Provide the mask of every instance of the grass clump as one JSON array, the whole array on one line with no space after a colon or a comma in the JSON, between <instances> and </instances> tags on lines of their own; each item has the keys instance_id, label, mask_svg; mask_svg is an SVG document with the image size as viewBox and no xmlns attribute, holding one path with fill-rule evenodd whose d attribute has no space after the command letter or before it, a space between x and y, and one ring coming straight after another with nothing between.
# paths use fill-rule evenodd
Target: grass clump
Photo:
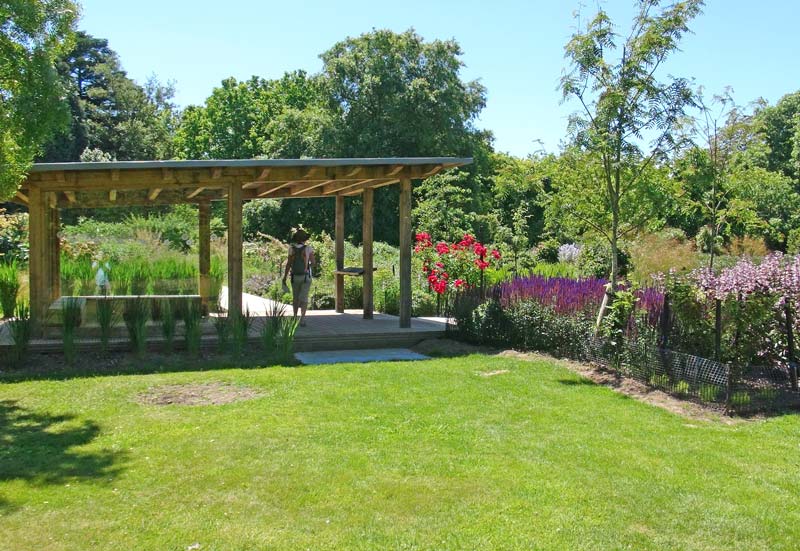
<instances>
[{"instance_id":1,"label":"grass clump","mask_svg":"<svg viewBox=\"0 0 800 551\"><path fill-rule=\"evenodd\" d=\"M141 297L137 297L131 300L126 300L123 312L123 317L128 333L131 346L137 356L142 357L146 351L147 339L147 324L150 314L148 301Z\"/></svg>"},{"instance_id":2,"label":"grass clump","mask_svg":"<svg viewBox=\"0 0 800 551\"><path fill-rule=\"evenodd\" d=\"M174 346L174 339L176 334L177 320L173 306L169 299L163 299L160 304L160 320L165 350L166 353L172 353Z\"/></svg>"},{"instance_id":3,"label":"grass clump","mask_svg":"<svg viewBox=\"0 0 800 551\"><path fill-rule=\"evenodd\" d=\"M114 328L119 323L119 313L118 304L112 299L105 297L98 300L96 304L96 315L97 321L100 331L101 352L107 352L111 336Z\"/></svg>"},{"instance_id":4,"label":"grass clump","mask_svg":"<svg viewBox=\"0 0 800 551\"><path fill-rule=\"evenodd\" d=\"M82 321L83 307L81 299L74 297L63 297L61 304L62 330L62 340L65 359L68 365L74 365L77 354L76 335Z\"/></svg>"},{"instance_id":5,"label":"grass clump","mask_svg":"<svg viewBox=\"0 0 800 551\"><path fill-rule=\"evenodd\" d=\"M201 338L202 309L200 304L193 301L187 301L186 308L183 319L184 321L184 335L186 348L188 352L192 357L196 357L199 353Z\"/></svg>"},{"instance_id":6,"label":"grass clump","mask_svg":"<svg viewBox=\"0 0 800 551\"><path fill-rule=\"evenodd\" d=\"M28 303L20 303L16 305L13 316L7 323L13 342L11 358L12 365L18 365L22 362L28 351L30 342L32 335L32 323L30 317L30 309Z\"/></svg>"},{"instance_id":7,"label":"grass clump","mask_svg":"<svg viewBox=\"0 0 800 551\"><path fill-rule=\"evenodd\" d=\"M9 262L0 262L0 308L4 318L10 318L15 315L17 299L20 287L19 276L19 269L16 260Z\"/></svg>"}]
</instances>

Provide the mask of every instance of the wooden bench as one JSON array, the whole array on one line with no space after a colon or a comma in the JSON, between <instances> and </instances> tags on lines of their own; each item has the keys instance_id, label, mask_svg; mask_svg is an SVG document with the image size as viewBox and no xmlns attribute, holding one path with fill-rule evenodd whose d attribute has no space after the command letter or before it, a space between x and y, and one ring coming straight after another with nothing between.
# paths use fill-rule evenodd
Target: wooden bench
<instances>
[{"instance_id":1,"label":"wooden bench","mask_svg":"<svg viewBox=\"0 0 800 551\"><path fill-rule=\"evenodd\" d=\"M335 275L346 276L364 276L365 270L361 267L347 267L340 270L336 270L332 273ZM377 268L373 267L373 272L377 271Z\"/></svg>"}]
</instances>

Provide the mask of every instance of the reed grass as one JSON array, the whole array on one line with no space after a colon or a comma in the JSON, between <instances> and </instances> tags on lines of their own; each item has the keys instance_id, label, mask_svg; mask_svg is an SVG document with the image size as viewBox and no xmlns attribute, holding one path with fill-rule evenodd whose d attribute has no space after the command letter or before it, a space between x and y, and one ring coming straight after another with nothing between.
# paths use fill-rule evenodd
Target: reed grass
<instances>
[{"instance_id":1,"label":"reed grass","mask_svg":"<svg viewBox=\"0 0 800 551\"><path fill-rule=\"evenodd\" d=\"M12 365L19 365L23 360L27 354L32 334L32 323L30 317L30 309L28 303L22 302L16 305L13 316L7 323L13 342L11 357L11 361Z\"/></svg>"},{"instance_id":2,"label":"reed grass","mask_svg":"<svg viewBox=\"0 0 800 551\"><path fill-rule=\"evenodd\" d=\"M275 353L278 347L278 341L281 330L282 319L285 315L287 306L284 304L276 301L272 301L267 309L264 324L261 329L260 336L261 343L265 353L269 355Z\"/></svg>"},{"instance_id":3,"label":"reed grass","mask_svg":"<svg viewBox=\"0 0 800 551\"><path fill-rule=\"evenodd\" d=\"M127 328L130 342L133 350L137 356L142 357L146 351L147 337L147 324L150 314L148 301L140 297L130 300L126 300L123 312L123 319Z\"/></svg>"},{"instance_id":4,"label":"reed grass","mask_svg":"<svg viewBox=\"0 0 800 551\"><path fill-rule=\"evenodd\" d=\"M187 350L191 356L197 356L199 353L201 338L202 309L200 305L192 301L188 301L184 317L185 342Z\"/></svg>"},{"instance_id":5,"label":"reed grass","mask_svg":"<svg viewBox=\"0 0 800 551\"><path fill-rule=\"evenodd\" d=\"M109 297L105 297L97 301L96 306L96 317L98 325L100 329L100 339L102 352L107 352L110 339L114 328L119 323L119 312L118 303Z\"/></svg>"},{"instance_id":6,"label":"reed grass","mask_svg":"<svg viewBox=\"0 0 800 551\"><path fill-rule=\"evenodd\" d=\"M61 304L62 332L63 351L67 365L74 365L77 354L76 337L77 331L81 324L82 318L82 312L81 299L74 297L63 297Z\"/></svg>"},{"instance_id":7,"label":"reed grass","mask_svg":"<svg viewBox=\"0 0 800 551\"><path fill-rule=\"evenodd\" d=\"M226 353L228 349L229 329L229 324L227 316L218 315L213 318L213 323L217 336L217 342L218 352L222 354Z\"/></svg>"},{"instance_id":8,"label":"reed grass","mask_svg":"<svg viewBox=\"0 0 800 551\"><path fill-rule=\"evenodd\" d=\"M0 264L0 307L4 318L9 318L15 315L18 294L20 289L19 274L19 268L15 259L9 263L4 262Z\"/></svg>"},{"instance_id":9,"label":"reed grass","mask_svg":"<svg viewBox=\"0 0 800 551\"><path fill-rule=\"evenodd\" d=\"M160 302L160 318L162 333L164 340L165 352L169 353L173 352L175 334L176 334L177 321L172 303L169 299L165 299Z\"/></svg>"}]
</instances>

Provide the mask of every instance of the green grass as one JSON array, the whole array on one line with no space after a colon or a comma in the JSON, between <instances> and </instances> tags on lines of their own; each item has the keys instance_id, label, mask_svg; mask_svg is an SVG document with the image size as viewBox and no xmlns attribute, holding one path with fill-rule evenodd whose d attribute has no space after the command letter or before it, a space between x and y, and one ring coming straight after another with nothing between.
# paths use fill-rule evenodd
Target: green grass
<instances>
[{"instance_id":1,"label":"green grass","mask_svg":"<svg viewBox=\"0 0 800 551\"><path fill-rule=\"evenodd\" d=\"M184 549L197 542L203 550L287 549L796 549L800 536L800 458L797 441L800 419L794 415L734 424L688 420L592 384L551 363L475 356L422 362L226 370L13 381L0 384L0 547L8 549ZM138 394L156 385L214 381L245 385L261 390L262 398L220 406L144 406L135 401ZM478 372L503 369L510 372L483 378Z\"/></svg>"}]
</instances>

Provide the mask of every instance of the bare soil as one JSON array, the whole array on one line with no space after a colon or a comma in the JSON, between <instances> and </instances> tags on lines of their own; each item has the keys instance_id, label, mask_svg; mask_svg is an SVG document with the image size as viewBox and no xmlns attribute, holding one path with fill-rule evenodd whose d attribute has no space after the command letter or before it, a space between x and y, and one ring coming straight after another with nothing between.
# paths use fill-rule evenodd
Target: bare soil
<instances>
[{"instance_id":1,"label":"bare soil","mask_svg":"<svg viewBox=\"0 0 800 551\"><path fill-rule=\"evenodd\" d=\"M138 402L147 405L185 405L196 406L219 405L253 399L263 395L256 390L248 387L216 382L211 383L164 385L151 388L138 396Z\"/></svg>"}]
</instances>

